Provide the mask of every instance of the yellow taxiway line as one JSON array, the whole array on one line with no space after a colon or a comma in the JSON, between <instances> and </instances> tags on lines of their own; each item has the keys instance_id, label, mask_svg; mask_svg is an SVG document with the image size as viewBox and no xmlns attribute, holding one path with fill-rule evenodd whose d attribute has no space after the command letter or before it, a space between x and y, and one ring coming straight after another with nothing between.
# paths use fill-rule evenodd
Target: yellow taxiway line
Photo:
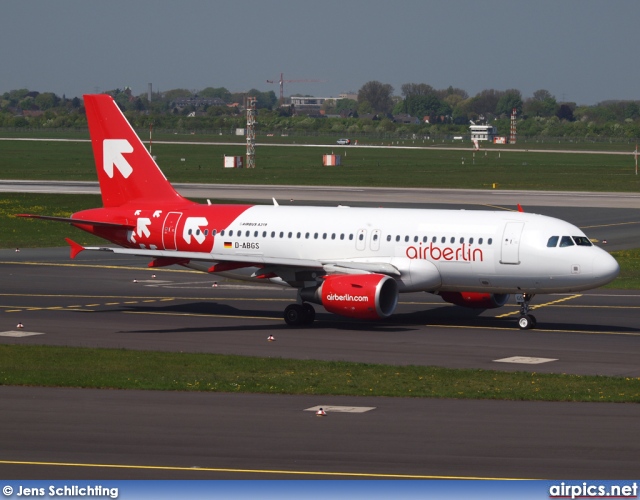
<instances>
[{"instance_id":1,"label":"yellow taxiway line","mask_svg":"<svg viewBox=\"0 0 640 500\"><path fill-rule=\"evenodd\" d=\"M461 480L528 480L530 479L459 476L398 474L342 472L306 471L256 469L217 468L199 467L160 466L82 463L56 462L23 461L0 460L0 464L9 465L26 465L49 466L78 467L142 470L205 472L236 473L246 473L272 475L283 475L345 477L396 479L438 479Z\"/></svg>"},{"instance_id":2,"label":"yellow taxiway line","mask_svg":"<svg viewBox=\"0 0 640 500\"><path fill-rule=\"evenodd\" d=\"M548 306L553 305L570 300L582 297L582 294L575 295L566 297L542 304L535 305L531 306L531 310L537 309ZM497 318L502 318L518 314L520 314L519 308L518 310L511 312L495 316Z\"/></svg>"}]
</instances>

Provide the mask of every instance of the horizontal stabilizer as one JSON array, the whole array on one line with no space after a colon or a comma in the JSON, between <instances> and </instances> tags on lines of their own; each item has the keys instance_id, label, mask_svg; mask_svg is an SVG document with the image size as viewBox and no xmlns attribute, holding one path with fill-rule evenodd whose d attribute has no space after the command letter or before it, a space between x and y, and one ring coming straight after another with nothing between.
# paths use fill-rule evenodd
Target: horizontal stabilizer
<instances>
[{"instance_id":1,"label":"horizontal stabilizer","mask_svg":"<svg viewBox=\"0 0 640 500\"><path fill-rule=\"evenodd\" d=\"M129 224L87 220L62 217L49 216L30 214L16 214L15 217L20 217L40 219L73 224L79 224L96 226L101 227L106 227L126 229L135 229L135 225Z\"/></svg>"},{"instance_id":2,"label":"horizontal stabilizer","mask_svg":"<svg viewBox=\"0 0 640 500\"><path fill-rule=\"evenodd\" d=\"M65 241L70 245L71 249L70 258L74 260L76 256L86 248L77 243L69 238L65 238Z\"/></svg>"}]
</instances>

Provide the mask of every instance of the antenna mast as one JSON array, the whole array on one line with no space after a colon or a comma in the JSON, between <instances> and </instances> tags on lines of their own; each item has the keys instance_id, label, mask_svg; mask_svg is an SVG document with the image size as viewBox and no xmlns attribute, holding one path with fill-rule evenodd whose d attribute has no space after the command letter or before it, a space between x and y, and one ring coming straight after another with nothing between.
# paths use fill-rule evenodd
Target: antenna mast
<instances>
[{"instance_id":1,"label":"antenna mast","mask_svg":"<svg viewBox=\"0 0 640 500\"><path fill-rule=\"evenodd\" d=\"M511 119L510 136L509 143L512 144L516 144L516 135L517 137L516 128L516 119L517 111L515 107L512 110Z\"/></svg>"},{"instance_id":2,"label":"antenna mast","mask_svg":"<svg viewBox=\"0 0 640 500\"><path fill-rule=\"evenodd\" d=\"M255 126L256 122L255 118L256 114L256 97L248 96L246 102L246 118L247 122L246 137L246 168L255 168Z\"/></svg>"}]
</instances>

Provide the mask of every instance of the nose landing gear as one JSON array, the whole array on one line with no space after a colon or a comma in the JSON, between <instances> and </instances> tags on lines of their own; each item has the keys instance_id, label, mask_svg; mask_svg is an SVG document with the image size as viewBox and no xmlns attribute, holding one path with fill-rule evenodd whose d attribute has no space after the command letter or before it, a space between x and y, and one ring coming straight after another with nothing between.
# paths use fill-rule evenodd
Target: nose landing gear
<instances>
[{"instance_id":1,"label":"nose landing gear","mask_svg":"<svg viewBox=\"0 0 640 500\"><path fill-rule=\"evenodd\" d=\"M521 330L526 330L535 328L537 321L535 317L529 313L529 303L534 295L525 293L521 294L516 294L516 301L520 306L520 317L518 320L518 325Z\"/></svg>"}]
</instances>

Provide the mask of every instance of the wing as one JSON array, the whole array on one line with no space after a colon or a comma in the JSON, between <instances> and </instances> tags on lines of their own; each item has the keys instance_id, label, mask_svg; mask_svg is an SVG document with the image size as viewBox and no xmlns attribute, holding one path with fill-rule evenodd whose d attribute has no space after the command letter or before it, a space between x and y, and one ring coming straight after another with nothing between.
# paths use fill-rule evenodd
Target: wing
<instances>
[{"instance_id":1,"label":"wing","mask_svg":"<svg viewBox=\"0 0 640 500\"><path fill-rule=\"evenodd\" d=\"M293 286L298 286L298 282L307 280L300 276L308 273L311 278L312 273L333 274L355 274L378 273L395 276L401 276L400 271L394 266L388 263L355 262L347 261L325 261L310 259L299 259L272 257L257 254L237 255L231 256L226 253L210 253L114 247L84 247L68 238L66 240L71 247L71 258L75 258L82 250L108 252L116 254L145 257L154 259L149 263L149 267L158 267L176 264L186 264L191 261L208 262L214 263L207 271L211 273L218 273L246 267L259 267L259 271L254 273L253 277L279 277Z\"/></svg>"}]
</instances>

